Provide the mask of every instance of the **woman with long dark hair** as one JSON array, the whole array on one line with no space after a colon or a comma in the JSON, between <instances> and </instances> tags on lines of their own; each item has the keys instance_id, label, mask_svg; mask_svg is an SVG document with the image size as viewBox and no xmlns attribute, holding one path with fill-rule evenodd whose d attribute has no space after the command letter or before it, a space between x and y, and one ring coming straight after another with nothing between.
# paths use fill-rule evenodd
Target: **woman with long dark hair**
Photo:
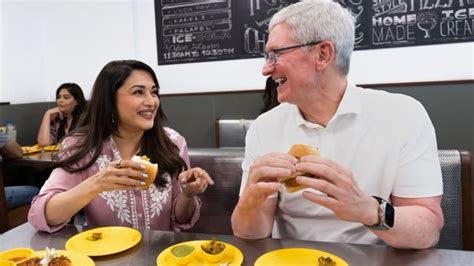
<instances>
[{"instance_id":1,"label":"woman with long dark hair","mask_svg":"<svg viewBox=\"0 0 474 266\"><path fill-rule=\"evenodd\" d=\"M164 126L165 116L160 105L158 81L152 68L141 62L133 60L111 61L100 72L95 82L89 105L76 130L62 141L58 167L53 172L33 202L29 215L29 222L39 230L53 232L60 229L78 212L83 208L86 218L87 224L94 226L120 225L143 229L172 230L178 231L192 227L199 217L200 201L196 195L205 191L206 187L213 182L207 173L199 168L189 169L189 158L185 139L175 131ZM158 174L153 184L144 190L139 189L146 177L143 165L131 159L135 155L146 155L152 163L158 163Z\"/></svg>"},{"instance_id":2,"label":"woman with long dark hair","mask_svg":"<svg viewBox=\"0 0 474 266\"><path fill-rule=\"evenodd\" d=\"M44 115L38 132L37 141L40 146L44 146L56 144L71 130L75 129L80 116L86 107L86 101L82 89L75 83L65 83L60 85L56 91L56 102L57 106L46 111Z\"/></svg>"}]
</instances>

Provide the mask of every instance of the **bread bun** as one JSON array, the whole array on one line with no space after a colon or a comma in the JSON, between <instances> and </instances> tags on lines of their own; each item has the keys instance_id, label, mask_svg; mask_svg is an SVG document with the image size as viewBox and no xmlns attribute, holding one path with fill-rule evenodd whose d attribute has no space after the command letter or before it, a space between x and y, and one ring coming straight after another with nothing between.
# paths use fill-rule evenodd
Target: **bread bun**
<instances>
[{"instance_id":1,"label":"bread bun","mask_svg":"<svg viewBox=\"0 0 474 266\"><path fill-rule=\"evenodd\" d=\"M150 162L150 159L146 156L132 156L132 161L138 162L143 164L145 168L143 171L148 175L147 179L143 181L146 184L137 186L137 187L141 189L145 189L149 187L154 181L158 172L158 164L154 164ZM137 178L131 177L133 178L138 180Z\"/></svg>"},{"instance_id":2,"label":"bread bun","mask_svg":"<svg viewBox=\"0 0 474 266\"><path fill-rule=\"evenodd\" d=\"M300 190L306 188L306 186L303 186L297 183L295 177L298 176L305 176L315 178L313 175L302 172L298 172L286 177L280 177L278 180L284 184L288 192L292 193ZM309 155L315 155L315 156L319 155L319 149L303 144L293 144L287 154L294 156L299 162L301 157Z\"/></svg>"}]
</instances>

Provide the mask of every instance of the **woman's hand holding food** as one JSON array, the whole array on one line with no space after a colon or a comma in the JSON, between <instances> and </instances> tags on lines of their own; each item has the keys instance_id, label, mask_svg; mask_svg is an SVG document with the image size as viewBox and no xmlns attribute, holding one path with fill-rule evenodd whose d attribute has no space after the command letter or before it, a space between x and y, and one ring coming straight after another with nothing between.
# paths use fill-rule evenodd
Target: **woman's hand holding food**
<instances>
[{"instance_id":1,"label":"woman's hand holding food","mask_svg":"<svg viewBox=\"0 0 474 266\"><path fill-rule=\"evenodd\" d=\"M178 181L179 181L182 193L187 197L192 197L205 191L208 185L213 185L214 183L212 179L206 171L198 167L181 172L178 177Z\"/></svg>"},{"instance_id":2,"label":"woman's hand holding food","mask_svg":"<svg viewBox=\"0 0 474 266\"><path fill-rule=\"evenodd\" d=\"M109 163L106 167L94 175L89 177L78 185L68 190L53 196L47 203L45 213L48 225L58 225L67 221L81 209L91 202L98 194L105 191L122 190L128 190L139 189L146 178L144 163L127 160L122 160Z\"/></svg>"},{"instance_id":3,"label":"woman's hand holding food","mask_svg":"<svg viewBox=\"0 0 474 266\"><path fill-rule=\"evenodd\" d=\"M130 160L119 160L121 161L111 163L105 168L101 171L87 179L86 178L87 185L90 185L93 190L97 193L105 191L122 190L129 190L136 189L140 186L144 185L144 181L148 178L148 174L144 172L145 167L143 163L137 162Z\"/></svg>"}]
</instances>

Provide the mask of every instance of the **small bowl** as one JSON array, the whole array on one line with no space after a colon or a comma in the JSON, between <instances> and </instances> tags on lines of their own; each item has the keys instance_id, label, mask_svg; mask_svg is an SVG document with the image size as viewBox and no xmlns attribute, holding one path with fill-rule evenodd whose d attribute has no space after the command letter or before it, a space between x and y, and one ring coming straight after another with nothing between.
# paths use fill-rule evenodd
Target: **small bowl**
<instances>
[{"instance_id":1,"label":"small bowl","mask_svg":"<svg viewBox=\"0 0 474 266\"><path fill-rule=\"evenodd\" d=\"M190 245L182 244L184 245L178 245L173 247L170 251L170 252L172 256L178 265L179 264L184 265L189 263L191 260L193 256L196 248Z\"/></svg>"},{"instance_id":2,"label":"small bowl","mask_svg":"<svg viewBox=\"0 0 474 266\"><path fill-rule=\"evenodd\" d=\"M209 242L203 243L200 247L201 255L206 261L215 263L221 260L223 257L225 253L226 249L226 247L224 243L219 241L209 241ZM222 251L220 253L214 254L209 253L204 250L203 245L209 245L210 243L211 242L213 242L224 245L224 247Z\"/></svg>"},{"instance_id":3,"label":"small bowl","mask_svg":"<svg viewBox=\"0 0 474 266\"><path fill-rule=\"evenodd\" d=\"M16 266L16 263L13 262L8 260L0 260L0 266Z\"/></svg>"},{"instance_id":4,"label":"small bowl","mask_svg":"<svg viewBox=\"0 0 474 266\"><path fill-rule=\"evenodd\" d=\"M20 264L24 262L32 256L34 255L34 251L32 249L28 248L15 248L13 249L7 250L1 253L0 254L0 260L4 260L11 261L17 264Z\"/></svg>"}]
</instances>

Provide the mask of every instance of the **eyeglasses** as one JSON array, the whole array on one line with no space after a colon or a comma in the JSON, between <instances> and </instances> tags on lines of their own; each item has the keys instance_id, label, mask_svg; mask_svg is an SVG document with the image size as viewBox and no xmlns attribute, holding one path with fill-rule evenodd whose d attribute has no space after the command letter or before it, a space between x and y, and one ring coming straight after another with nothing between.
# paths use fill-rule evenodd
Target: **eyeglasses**
<instances>
[{"instance_id":1,"label":"eyeglasses","mask_svg":"<svg viewBox=\"0 0 474 266\"><path fill-rule=\"evenodd\" d=\"M283 51L309 46L316 45L320 43L322 41L315 41L317 42L312 42L303 44L274 49L269 52L264 52L263 54L265 58L265 63L269 62L271 66L272 65L276 64L279 56L281 55Z\"/></svg>"}]
</instances>

